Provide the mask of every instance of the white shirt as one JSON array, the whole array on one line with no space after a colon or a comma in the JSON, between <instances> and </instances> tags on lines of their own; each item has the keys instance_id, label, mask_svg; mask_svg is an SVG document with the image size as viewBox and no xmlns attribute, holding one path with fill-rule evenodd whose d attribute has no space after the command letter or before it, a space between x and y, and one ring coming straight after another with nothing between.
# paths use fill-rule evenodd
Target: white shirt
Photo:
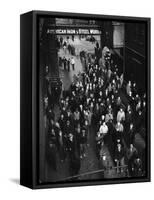
<instances>
[{"instance_id":1,"label":"white shirt","mask_svg":"<svg viewBox=\"0 0 154 200\"><path fill-rule=\"evenodd\" d=\"M106 124L105 125L101 125L99 130L100 134L107 134L108 130L108 128Z\"/></svg>"},{"instance_id":2,"label":"white shirt","mask_svg":"<svg viewBox=\"0 0 154 200\"><path fill-rule=\"evenodd\" d=\"M125 120L125 112L124 111L120 112L122 111L118 111L117 116L117 122L120 122Z\"/></svg>"},{"instance_id":3,"label":"white shirt","mask_svg":"<svg viewBox=\"0 0 154 200\"><path fill-rule=\"evenodd\" d=\"M75 61L73 57L71 60L71 64L75 64Z\"/></svg>"}]
</instances>

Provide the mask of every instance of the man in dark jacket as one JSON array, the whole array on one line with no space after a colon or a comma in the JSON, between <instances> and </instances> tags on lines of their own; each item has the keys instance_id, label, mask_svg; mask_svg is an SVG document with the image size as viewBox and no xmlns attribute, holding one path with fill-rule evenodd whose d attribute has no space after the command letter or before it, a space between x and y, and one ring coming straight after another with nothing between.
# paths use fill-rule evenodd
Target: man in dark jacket
<instances>
[{"instance_id":1,"label":"man in dark jacket","mask_svg":"<svg viewBox=\"0 0 154 200\"><path fill-rule=\"evenodd\" d=\"M80 157L81 159L85 157L86 157L85 150L86 150L87 138L86 132L85 128L82 128L81 132L80 141Z\"/></svg>"},{"instance_id":2,"label":"man in dark jacket","mask_svg":"<svg viewBox=\"0 0 154 200\"><path fill-rule=\"evenodd\" d=\"M115 160L117 168L117 173L123 172L123 168L122 168L124 165L124 150L121 144L119 143L118 143L116 148L115 151Z\"/></svg>"}]
</instances>

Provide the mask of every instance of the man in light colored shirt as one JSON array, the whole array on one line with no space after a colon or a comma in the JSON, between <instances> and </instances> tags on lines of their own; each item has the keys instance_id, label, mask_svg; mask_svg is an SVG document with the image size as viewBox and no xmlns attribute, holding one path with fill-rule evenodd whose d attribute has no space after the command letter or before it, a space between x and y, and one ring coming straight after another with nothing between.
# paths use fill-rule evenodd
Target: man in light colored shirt
<instances>
[{"instance_id":1,"label":"man in light colored shirt","mask_svg":"<svg viewBox=\"0 0 154 200\"><path fill-rule=\"evenodd\" d=\"M73 57L71 59L72 70L75 70L75 61Z\"/></svg>"},{"instance_id":2,"label":"man in light colored shirt","mask_svg":"<svg viewBox=\"0 0 154 200\"><path fill-rule=\"evenodd\" d=\"M99 130L100 134L106 135L108 132L108 127L104 121L103 123L100 127Z\"/></svg>"},{"instance_id":3,"label":"man in light colored shirt","mask_svg":"<svg viewBox=\"0 0 154 200\"><path fill-rule=\"evenodd\" d=\"M108 112L105 117L105 121L106 123L113 120L113 114L110 112Z\"/></svg>"},{"instance_id":4,"label":"man in light colored shirt","mask_svg":"<svg viewBox=\"0 0 154 200\"><path fill-rule=\"evenodd\" d=\"M126 91L127 95L130 95L131 89L131 82L130 80L126 86Z\"/></svg>"},{"instance_id":5,"label":"man in light colored shirt","mask_svg":"<svg viewBox=\"0 0 154 200\"><path fill-rule=\"evenodd\" d=\"M117 122L125 121L125 113L121 107L117 114Z\"/></svg>"}]
</instances>

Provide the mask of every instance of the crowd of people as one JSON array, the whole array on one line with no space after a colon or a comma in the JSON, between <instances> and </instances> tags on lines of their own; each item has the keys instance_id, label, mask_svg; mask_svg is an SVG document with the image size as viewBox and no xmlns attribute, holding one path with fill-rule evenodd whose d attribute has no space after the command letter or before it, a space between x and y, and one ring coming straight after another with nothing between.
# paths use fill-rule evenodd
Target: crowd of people
<instances>
[{"instance_id":1,"label":"crowd of people","mask_svg":"<svg viewBox=\"0 0 154 200\"><path fill-rule=\"evenodd\" d=\"M54 104L50 105L47 101L45 107L48 124L47 133L47 159L52 162L52 167L56 170L56 164L57 160L56 156L58 151L61 163L69 160L70 175L72 176L79 173L82 159L84 159L87 155L86 149L89 148L89 140L92 129L95 136L94 143L96 147L94 150L97 158L101 161L109 159L101 152L105 144L108 148L110 153L117 173L122 173L127 171L127 177L140 176L144 174L144 167L145 161L144 148L137 145L135 140L137 133L141 134L144 139L145 136L146 122L145 118L146 112L146 94L139 94L136 83L132 81L125 82L123 74L119 74L118 68L109 51L104 56L104 61L103 68L99 63L99 59L100 51L95 51L95 57L94 62L89 62L83 72L79 73L76 78L72 83L69 90L65 91L62 91L61 97L57 103L60 110L58 120L55 115ZM73 62L64 58L60 61L64 68L65 69L70 70L70 63L74 71Z\"/></svg>"},{"instance_id":2,"label":"crowd of people","mask_svg":"<svg viewBox=\"0 0 154 200\"><path fill-rule=\"evenodd\" d=\"M62 48L63 49L65 54L69 53L70 54L73 56L75 56L75 48L73 44L72 43L74 42L74 38L73 35L71 39L70 39L68 35L65 40L64 38L63 40L63 37L57 38L57 47L58 49ZM69 41L71 40L71 44Z\"/></svg>"}]
</instances>

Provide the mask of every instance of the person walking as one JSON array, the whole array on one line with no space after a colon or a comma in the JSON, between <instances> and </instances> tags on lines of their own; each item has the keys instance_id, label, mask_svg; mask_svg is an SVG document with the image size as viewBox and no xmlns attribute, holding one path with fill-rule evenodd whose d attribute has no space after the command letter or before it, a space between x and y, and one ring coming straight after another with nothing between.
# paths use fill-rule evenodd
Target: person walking
<instances>
[{"instance_id":1,"label":"person walking","mask_svg":"<svg viewBox=\"0 0 154 200\"><path fill-rule=\"evenodd\" d=\"M67 62L67 67L69 73L70 70L70 59L68 59Z\"/></svg>"},{"instance_id":2,"label":"person walking","mask_svg":"<svg viewBox=\"0 0 154 200\"><path fill-rule=\"evenodd\" d=\"M64 56L63 60L64 66L64 70L66 70L67 62L67 60Z\"/></svg>"},{"instance_id":3,"label":"person walking","mask_svg":"<svg viewBox=\"0 0 154 200\"><path fill-rule=\"evenodd\" d=\"M75 61L73 57L71 59L72 70L75 70Z\"/></svg>"}]
</instances>

